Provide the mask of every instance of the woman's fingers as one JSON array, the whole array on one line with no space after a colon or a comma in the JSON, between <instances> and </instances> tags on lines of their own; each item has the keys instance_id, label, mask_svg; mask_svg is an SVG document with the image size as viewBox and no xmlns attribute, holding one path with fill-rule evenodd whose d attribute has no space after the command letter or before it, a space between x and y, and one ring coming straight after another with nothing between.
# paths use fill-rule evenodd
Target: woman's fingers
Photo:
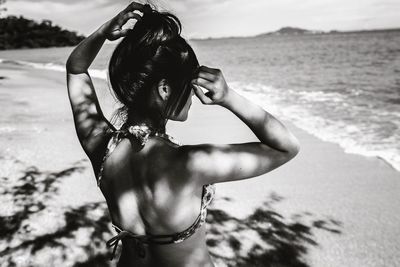
<instances>
[{"instance_id":1,"label":"woman's fingers","mask_svg":"<svg viewBox=\"0 0 400 267\"><path fill-rule=\"evenodd\" d=\"M216 104L221 103L226 95L229 88L226 82L220 69L215 69L204 66L201 66L197 75L196 78L192 80L192 84L200 86L201 90L203 88L208 91L202 94L198 92L203 98L202 102L208 99L212 104Z\"/></svg>"},{"instance_id":2,"label":"woman's fingers","mask_svg":"<svg viewBox=\"0 0 400 267\"><path fill-rule=\"evenodd\" d=\"M142 10L144 6L143 4L135 2L133 2L129 4L122 12L127 13L127 12L131 12L135 10L137 10L142 11Z\"/></svg>"},{"instance_id":3,"label":"woman's fingers","mask_svg":"<svg viewBox=\"0 0 400 267\"><path fill-rule=\"evenodd\" d=\"M130 12L125 14L120 18L119 23L121 26L125 24L129 19L133 19L140 20L142 18L139 14L132 12Z\"/></svg>"},{"instance_id":4,"label":"woman's fingers","mask_svg":"<svg viewBox=\"0 0 400 267\"><path fill-rule=\"evenodd\" d=\"M126 28L128 29L123 29L118 32L115 37L119 38L122 37L126 36L131 29Z\"/></svg>"},{"instance_id":5,"label":"woman's fingers","mask_svg":"<svg viewBox=\"0 0 400 267\"><path fill-rule=\"evenodd\" d=\"M204 88L210 91L214 91L215 90L214 85L215 84L211 81L205 79L201 77L199 77L197 78L193 80L192 79L192 83L194 83L196 85L202 86Z\"/></svg>"},{"instance_id":6,"label":"woman's fingers","mask_svg":"<svg viewBox=\"0 0 400 267\"><path fill-rule=\"evenodd\" d=\"M194 91L196 95L200 100L203 104L213 104L213 101L211 97L213 95L214 89L214 83L210 81L200 77L199 77L196 79L192 80L193 88L194 86ZM207 90L207 91L205 94L201 88L203 88Z\"/></svg>"},{"instance_id":7,"label":"woman's fingers","mask_svg":"<svg viewBox=\"0 0 400 267\"><path fill-rule=\"evenodd\" d=\"M210 68L206 66L203 65L199 67L200 71L203 71L211 74L216 75L220 73L220 70L218 69Z\"/></svg>"},{"instance_id":8,"label":"woman's fingers","mask_svg":"<svg viewBox=\"0 0 400 267\"><path fill-rule=\"evenodd\" d=\"M195 95L198 97L203 104L211 104L214 102L211 99L206 96L198 85L193 85Z\"/></svg>"},{"instance_id":9,"label":"woman's fingers","mask_svg":"<svg viewBox=\"0 0 400 267\"><path fill-rule=\"evenodd\" d=\"M211 82L214 82L216 80L216 76L215 75L208 72L202 71L200 71L197 76L207 80Z\"/></svg>"},{"instance_id":10,"label":"woman's fingers","mask_svg":"<svg viewBox=\"0 0 400 267\"><path fill-rule=\"evenodd\" d=\"M136 21L138 21L142 18L139 14L132 12L130 12L123 15L123 16L119 18L116 26L114 27L116 28L113 32L109 33L115 38L119 38L127 35L128 32L133 29L134 25L134 23L129 23L128 21L131 19L136 19ZM121 28L125 25L127 26L123 29ZM128 24L130 25L126 25L126 24Z\"/></svg>"}]
</instances>

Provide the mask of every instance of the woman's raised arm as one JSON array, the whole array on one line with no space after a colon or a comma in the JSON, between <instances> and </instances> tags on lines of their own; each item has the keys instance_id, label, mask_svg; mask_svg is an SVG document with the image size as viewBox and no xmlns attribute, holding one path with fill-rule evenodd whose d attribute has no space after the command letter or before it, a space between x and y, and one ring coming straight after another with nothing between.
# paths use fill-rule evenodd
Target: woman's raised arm
<instances>
[{"instance_id":1,"label":"woman's raised arm","mask_svg":"<svg viewBox=\"0 0 400 267\"><path fill-rule=\"evenodd\" d=\"M280 166L296 156L299 150L299 143L297 139L282 123L269 113L257 105L238 94L233 90L228 87L220 70L202 66L198 76L193 82L195 92L197 96L203 104L218 104L230 110L244 122L253 132L261 142L251 142L247 143L219 145L213 144L187 145L179 147L176 152L183 162L181 166L193 180L197 183L203 184L239 180L257 176L270 171ZM200 87L209 91L204 94Z\"/></svg>"},{"instance_id":2,"label":"woman's raised arm","mask_svg":"<svg viewBox=\"0 0 400 267\"><path fill-rule=\"evenodd\" d=\"M137 20L141 18L139 14L133 12L136 10L141 10L144 5L133 2L127 7L85 39L72 51L66 63L67 83L69 97L72 108L76 130L80 142L87 155L91 158L99 144L103 143L106 135L106 130L113 127L104 116L101 110L88 69L104 43L106 39L113 41L126 35L129 29L122 29L122 27L129 19L134 18Z\"/></svg>"}]
</instances>

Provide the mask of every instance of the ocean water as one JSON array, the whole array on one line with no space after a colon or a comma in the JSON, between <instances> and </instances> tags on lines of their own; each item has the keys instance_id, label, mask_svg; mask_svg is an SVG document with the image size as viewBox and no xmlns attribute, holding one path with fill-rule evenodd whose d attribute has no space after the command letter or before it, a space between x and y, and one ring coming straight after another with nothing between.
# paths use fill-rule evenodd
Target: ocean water
<instances>
[{"instance_id":1,"label":"ocean water","mask_svg":"<svg viewBox=\"0 0 400 267\"><path fill-rule=\"evenodd\" d=\"M321 139L339 144L346 152L379 157L383 159L400 172L400 32L393 32L292 36L271 36L255 38L237 38L206 40L189 40L197 54L201 65L221 69L229 85L236 90L272 113L291 122ZM66 60L73 47L59 48L0 51L0 62L28 65L34 68L49 69L63 72ZM92 65L90 72L92 76L107 80L107 64L115 44L106 44ZM9 131L0 126L0 131Z\"/></svg>"}]
</instances>

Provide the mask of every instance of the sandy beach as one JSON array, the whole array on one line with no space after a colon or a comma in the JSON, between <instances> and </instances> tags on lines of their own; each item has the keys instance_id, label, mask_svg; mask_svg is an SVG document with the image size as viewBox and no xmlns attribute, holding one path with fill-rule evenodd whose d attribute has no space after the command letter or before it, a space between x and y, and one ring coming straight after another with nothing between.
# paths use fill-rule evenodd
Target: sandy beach
<instances>
[{"instance_id":1,"label":"sandy beach","mask_svg":"<svg viewBox=\"0 0 400 267\"><path fill-rule=\"evenodd\" d=\"M303 266L318 267L361 266L368 267L385 266L392 267L400 265L400 173L378 158L347 154L336 144L324 142L285 121L301 142L301 152L295 159L277 170L253 179L217 185L217 195L208 218L209 239L208 244L215 259L227 266ZM1 103L0 128L0 177L2 185L0 191L0 266L61 266L113 266L114 262L107 262L108 252L105 242L112 234L104 201L95 183L93 172L78 142L73 125L72 116L67 96L65 73L0 63L0 97ZM188 121L183 123L169 122L166 131L185 144L208 143L229 143L248 142L257 140L247 126L226 109L218 106L205 106L194 98ZM93 79L105 115L109 118L114 107L107 84L103 80Z\"/></svg>"}]
</instances>

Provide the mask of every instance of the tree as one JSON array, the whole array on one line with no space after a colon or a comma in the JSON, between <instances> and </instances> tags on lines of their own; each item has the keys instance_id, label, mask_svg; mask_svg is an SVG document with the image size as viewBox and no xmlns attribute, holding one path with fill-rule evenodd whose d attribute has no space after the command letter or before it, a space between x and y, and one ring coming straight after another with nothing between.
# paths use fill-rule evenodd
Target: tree
<instances>
[{"instance_id":1,"label":"tree","mask_svg":"<svg viewBox=\"0 0 400 267\"><path fill-rule=\"evenodd\" d=\"M8 16L4 18L0 18L0 50L11 49L26 48L49 47L74 46L84 39L86 37L78 35L74 32L67 31L56 25L53 25L51 21L47 20L44 20L40 23L33 20L27 19L22 16L17 17L15 16Z\"/></svg>"},{"instance_id":2,"label":"tree","mask_svg":"<svg viewBox=\"0 0 400 267\"><path fill-rule=\"evenodd\" d=\"M5 4L6 0L0 0L0 14L1 16L3 12L7 11L7 8L3 7L1 7Z\"/></svg>"}]
</instances>

